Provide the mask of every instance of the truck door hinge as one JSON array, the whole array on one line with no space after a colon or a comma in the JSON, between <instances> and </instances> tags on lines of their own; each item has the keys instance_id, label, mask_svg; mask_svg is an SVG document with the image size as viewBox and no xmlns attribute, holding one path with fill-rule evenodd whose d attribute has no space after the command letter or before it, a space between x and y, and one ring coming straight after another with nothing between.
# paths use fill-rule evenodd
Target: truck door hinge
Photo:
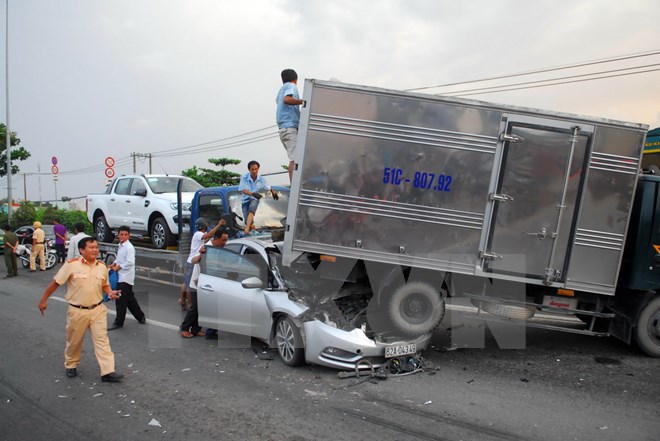
<instances>
[{"instance_id":1,"label":"truck door hinge","mask_svg":"<svg viewBox=\"0 0 660 441\"><path fill-rule=\"evenodd\" d=\"M481 259L500 260L504 257L502 255L492 252L485 251L481 250L480 252L479 250L479 258Z\"/></svg>"},{"instance_id":2,"label":"truck door hinge","mask_svg":"<svg viewBox=\"0 0 660 441\"><path fill-rule=\"evenodd\" d=\"M514 199L512 196L504 194L490 193L489 196L489 200L492 201L502 202L513 201Z\"/></svg>"},{"instance_id":3,"label":"truck door hinge","mask_svg":"<svg viewBox=\"0 0 660 441\"><path fill-rule=\"evenodd\" d=\"M503 133L501 134L500 135L499 140L503 142L515 143L519 142L523 142L526 140L522 137L517 135Z\"/></svg>"}]
</instances>

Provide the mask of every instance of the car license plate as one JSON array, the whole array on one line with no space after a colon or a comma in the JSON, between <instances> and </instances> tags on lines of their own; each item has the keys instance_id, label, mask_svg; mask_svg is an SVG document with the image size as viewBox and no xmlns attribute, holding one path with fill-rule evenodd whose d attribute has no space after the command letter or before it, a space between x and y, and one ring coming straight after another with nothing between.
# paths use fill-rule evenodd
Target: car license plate
<instances>
[{"instance_id":1,"label":"car license plate","mask_svg":"<svg viewBox=\"0 0 660 441\"><path fill-rule=\"evenodd\" d=\"M385 348L385 358L390 358L405 355L414 354L417 352L415 342L410 344L401 345L393 346L389 346Z\"/></svg>"}]
</instances>

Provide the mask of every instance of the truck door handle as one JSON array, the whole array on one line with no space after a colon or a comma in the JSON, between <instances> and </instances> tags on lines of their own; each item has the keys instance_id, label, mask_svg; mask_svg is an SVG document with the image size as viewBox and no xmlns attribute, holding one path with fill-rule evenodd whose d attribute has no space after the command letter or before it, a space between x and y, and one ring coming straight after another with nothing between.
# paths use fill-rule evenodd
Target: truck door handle
<instances>
[{"instance_id":1,"label":"truck door handle","mask_svg":"<svg viewBox=\"0 0 660 441\"><path fill-rule=\"evenodd\" d=\"M540 232L531 232L525 233L526 235L531 236L536 236L543 240L548 237L555 239L557 235L555 232L551 233L548 233L546 228L544 227L543 227Z\"/></svg>"},{"instance_id":2,"label":"truck door handle","mask_svg":"<svg viewBox=\"0 0 660 441\"><path fill-rule=\"evenodd\" d=\"M199 289L207 291L213 291L213 287L210 285L203 285L205 286L200 286Z\"/></svg>"},{"instance_id":3,"label":"truck door handle","mask_svg":"<svg viewBox=\"0 0 660 441\"><path fill-rule=\"evenodd\" d=\"M131 203L131 201L129 200L124 201L127 203Z\"/></svg>"}]
</instances>

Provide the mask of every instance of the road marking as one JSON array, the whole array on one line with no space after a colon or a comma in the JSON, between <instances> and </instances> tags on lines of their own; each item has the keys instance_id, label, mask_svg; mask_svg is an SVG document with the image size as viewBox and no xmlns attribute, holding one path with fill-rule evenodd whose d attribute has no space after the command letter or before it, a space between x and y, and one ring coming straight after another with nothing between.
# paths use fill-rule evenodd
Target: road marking
<instances>
[{"instance_id":1,"label":"road marking","mask_svg":"<svg viewBox=\"0 0 660 441\"><path fill-rule=\"evenodd\" d=\"M178 331L180 330L178 326L163 322L151 319L146 319L147 324L148 324L160 327L166 329ZM68 304L64 298L55 296L51 296L50 298L57 301ZM108 309L107 313L116 316L116 311Z\"/></svg>"}]
</instances>

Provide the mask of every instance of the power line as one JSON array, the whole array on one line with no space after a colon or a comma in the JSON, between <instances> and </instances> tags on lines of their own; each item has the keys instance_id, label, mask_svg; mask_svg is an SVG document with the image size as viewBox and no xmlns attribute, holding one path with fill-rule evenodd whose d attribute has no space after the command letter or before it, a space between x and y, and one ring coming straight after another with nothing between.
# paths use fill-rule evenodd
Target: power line
<instances>
[{"instance_id":1,"label":"power line","mask_svg":"<svg viewBox=\"0 0 660 441\"><path fill-rule=\"evenodd\" d=\"M481 92L465 93L451 96L466 96L502 92L519 90L554 86L582 82L627 76L658 71L660 71L660 67L656 69L651 69L643 71L626 73L613 75L608 75L600 77L568 81L560 81L560 82L529 86L519 87L515 87L490 91ZM506 85L501 87L507 87Z\"/></svg>"},{"instance_id":2,"label":"power line","mask_svg":"<svg viewBox=\"0 0 660 441\"><path fill-rule=\"evenodd\" d=\"M569 69L619 61L656 55L660 54L660 49L651 51L625 55L590 61L582 62L554 67L543 68L520 72L519 73L507 74L479 79L469 80L432 86L428 86L406 89L408 91L415 91L459 85L503 79L549 72Z\"/></svg>"},{"instance_id":3,"label":"power line","mask_svg":"<svg viewBox=\"0 0 660 441\"><path fill-rule=\"evenodd\" d=\"M471 92L484 91L508 87L544 83L554 81L586 77L590 77L598 75L613 73L645 68L649 67L660 66L660 63L651 64L610 70L562 77L551 78L540 80L524 82L495 86L463 90L448 92L447 95L459 96L463 96L462 94L466 92ZM607 77L603 77L591 78L594 79L599 79L613 77L612 75ZM648 71L641 71L639 72L633 72L629 74L650 72ZM564 83L555 83L559 85ZM506 89L509 90L517 90L515 89ZM653 69L653 71L658 69Z\"/></svg>"}]
</instances>

